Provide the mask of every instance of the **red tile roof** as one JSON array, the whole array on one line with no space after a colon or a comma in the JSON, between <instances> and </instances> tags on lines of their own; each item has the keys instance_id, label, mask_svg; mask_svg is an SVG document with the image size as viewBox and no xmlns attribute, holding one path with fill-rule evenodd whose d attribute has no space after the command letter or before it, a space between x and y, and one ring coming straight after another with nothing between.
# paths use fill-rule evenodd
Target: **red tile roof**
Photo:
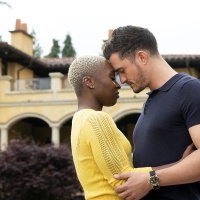
<instances>
[{"instance_id":1,"label":"red tile roof","mask_svg":"<svg viewBox=\"0 0 200 200\"><path fill-rule=\"evenodd\" d=\"M32 68L38 70L36 69L41 70L43 69L47 71L55 70L59 70L65 72L67 72L69 67L75 58L74 57L54 58L35 58L8 44L8 43L0 41L0 58L2 58L8 61L13 62L18 62L24 66L25 66L29 65L30 61L32 64ZM183 68L185 62L189 62L191 66L195 67L196 69L200 71L200 54L163 54L162 57L173 67L180 67L182 64Z\"/></svg>"},{"instance_id":2,"label":"red tile roof","mask_svg":"<svg viewBox=\"0 0 200 200\"><path fill-rule=\"evenodd\" d=\"M49 67L55 67L60 66L58 67L64 66L62 67L66 66L70 66L72 62L73 62L75 58L73 57L65 57L61 58L40 58L39 60L44 63Z\"/></svg>"},{"instance_id":3,"label":"red tile roof","mask_svg":"<svg viewBox=\"0 0 200 200\"><path fill-rule=\"evenodd\" d=\"M162 56L165 60L170 61L187 60L187 59L192 60L199 60L200 58L200 54L163 54Z\"/></svg>"}]
</instances>

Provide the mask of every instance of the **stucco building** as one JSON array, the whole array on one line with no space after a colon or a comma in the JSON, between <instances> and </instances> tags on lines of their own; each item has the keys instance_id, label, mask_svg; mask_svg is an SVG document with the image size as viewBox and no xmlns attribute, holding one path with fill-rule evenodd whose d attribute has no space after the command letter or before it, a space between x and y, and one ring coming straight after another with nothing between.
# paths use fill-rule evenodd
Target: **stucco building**
<instances>
[{"instance_id":1,"label":"stucco building","mask_svg":"<svg viewBox=\"0 0 200 200\"><path fill-rule=\"evenodd\" d=\"M68 69L74 58L46 58L38 59L33 57L32 48L32 41L33 37L27 32L27 26L17 19L15 30L11 31L11 44L4 42L0 42L0 146L3 151L11 140L19 138L30 137L37 142L47 143L51 141L57 145L70 141L71 127L71 121L74 114L77 110L77 100L75 95L67 80ZM141 112L143 104L147 97L148 88L136 95L128 86L123 85L120 91L120 97L116 105L112 107L105 107L104 111L110 114L120 129L132 143L132 132L136 122ZM185 72L195 77L200 78L200 55L163 55L163 58L178 72ZM108 32L110 36L111 31Z\"/></svg>"}]
</instances>

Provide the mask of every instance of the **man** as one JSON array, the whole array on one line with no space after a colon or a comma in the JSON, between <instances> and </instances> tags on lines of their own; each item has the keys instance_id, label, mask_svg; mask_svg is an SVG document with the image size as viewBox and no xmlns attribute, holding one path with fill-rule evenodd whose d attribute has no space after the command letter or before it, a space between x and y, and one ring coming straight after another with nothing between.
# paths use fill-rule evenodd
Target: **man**
<instances>
[{"instance_id":1,"label":"man","mask_svg":"<svg viewBox=\"0 0 200 200\"><path fill-rule=\"evenodd\" d=\"M147 200L195 200L200 199L199 181L200 179L200 92L200 81L193 77L183 73L178 73L171 68L158 52L156 37L147 29L141 27L129 26L124 27L120 27L114 30L110 40L107 42L103 52L105 58L110 62L117 73L119 74L121 83L127 83L135 93L139 93L147 87L150 89L149 96L144 106L133 133L134 147L133 162L135 167L158 166L178 161L182 155L187 146L193 142L197 150L196 150L176 165L160 170L143 173L132 172L123 174L119 174L115 176L118 179L127 179L127 182L115 189L119 197L129 200L136 200L140 199Z\"/></svg>"}]
</instances>

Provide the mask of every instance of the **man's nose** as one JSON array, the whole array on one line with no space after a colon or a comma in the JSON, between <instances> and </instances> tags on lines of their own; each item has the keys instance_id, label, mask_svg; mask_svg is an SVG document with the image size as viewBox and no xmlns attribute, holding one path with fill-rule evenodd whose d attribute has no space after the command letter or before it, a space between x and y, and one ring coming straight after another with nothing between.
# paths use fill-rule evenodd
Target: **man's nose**
<instances>
[{"instance_id":1,"label":"man's nose","mask_svg":"<svg viewBox=\"0 0 200 200\"><path fill-rule=\"evenodd\" d=\"M126 77L122 75L118 75L120 76L120 80L121 84L127 83L126 82Z\"/></svg>"}]
</instances>

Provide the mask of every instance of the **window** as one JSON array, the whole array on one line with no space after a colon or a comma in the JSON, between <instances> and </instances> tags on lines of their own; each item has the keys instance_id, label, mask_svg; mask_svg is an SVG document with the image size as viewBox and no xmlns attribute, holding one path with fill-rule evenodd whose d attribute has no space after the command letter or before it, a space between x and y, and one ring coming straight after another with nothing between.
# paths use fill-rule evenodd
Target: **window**
<instances>
[{"instance_id":1,"label":"window","mask_svg":"<svg viewBox=\"0 0 200 200\"><path fill-rule=\"evenodd\" d=\"M2 70L1 68L2 72L1 70L2 77L4 75L7 75L7 62L3 61L2 62Z\"/></svg>"}]
</instances>

